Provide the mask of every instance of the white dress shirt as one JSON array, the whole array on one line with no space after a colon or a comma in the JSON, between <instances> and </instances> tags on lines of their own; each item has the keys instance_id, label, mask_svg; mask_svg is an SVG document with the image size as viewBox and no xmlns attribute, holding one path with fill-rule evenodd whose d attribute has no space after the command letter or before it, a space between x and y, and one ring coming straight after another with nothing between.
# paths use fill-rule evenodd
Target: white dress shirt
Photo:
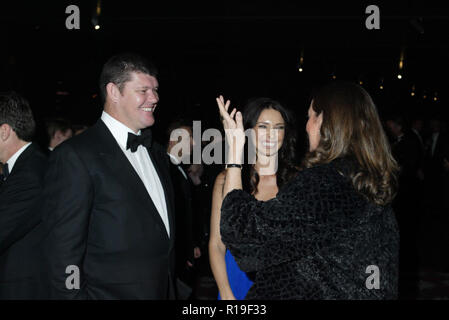
<instances>
[{"instance_id":1,"label":"white dress shirt","mask_svg":"<svg viewBox=\"0 0 449 320\"><path fill-rule=\"evenodd\" d=\"M16 162L19 157L31 144L31 142L29 142L26 144L10 157L8 161L5 162L8 164L8 169L9 173L11 173Z\"/></svg>"},{"instance_id":2,"label":"white dress shirt","mask_svg":"<svg viewBox=\"0 0 449 320\"><path fill-rule=\"evenodd\" d=\"M128 133L136 133L104 111L103 112L101 118L112 134L138 175L144 184L147 191L151 198L163 221L168 235L170 236L170 232L167 208L164 192L162 185L156 170L150 158L147 150L144 146L140 145L134 153L126 149ZM137 135L141 134L140 129Z\"/></svg>"},{"instance_id":3,"label":"white dress shirt","mask_svg":"<svg viewBox=\"0 0 449 320\"><path fill-rule=\"evenodd\" d=\"M180 165L181 161L171 154L169 153L167 153L171 159L172 163L177 166L178 169L182 174L187 181L188 179L187 175L183 169Z\"/></svg>"}]
</instances>

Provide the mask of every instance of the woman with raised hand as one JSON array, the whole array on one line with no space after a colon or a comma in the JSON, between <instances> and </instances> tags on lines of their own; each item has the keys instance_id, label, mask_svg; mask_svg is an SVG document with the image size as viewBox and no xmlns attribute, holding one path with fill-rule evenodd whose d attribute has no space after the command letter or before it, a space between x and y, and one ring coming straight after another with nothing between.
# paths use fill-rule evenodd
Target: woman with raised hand
<instances>
[{"instance_id":1,"label":"woman with raised hand","mask_svg":"<svg viewBox=\"0 0 449 320\"><path fill-rule=\"evenodd\" d=\"M309 140L309 151L304 158L302 171L279 191L274 199L261 201L242 189L241 171L238 167L243 153L244 140L242 115L234 111L228 114L229 104L219 100L218 104L230 145L223 192L224 198L221 208L221 239L234 257L243 272L255 272L254 284L247 295L246 299L397 299L398 256L399 240L396 220L390 205L396 193L398 167L392 155L375 106L369 94L360 86L350 83L333 83L322 88L313 94L308 112L309 118L306 127Z\"/></svg>"},{"instance_id":2,"label":"woman with raised hand","mask_svg":"<svg viewBox=\"0 0 449 320\"><path fill-rule=\"evenodd\" d=\"M241 125L248 129L252 129L254 134L248 139L248 158L242 167L243 183L243 189L260 201L266 201L275 197L279 189L296 174L298 170L294 167L295 155L295 131L293 118L289 111L278 102L268 98L257 98L249 102L244 109L244 115L245 123ZM252 283L253 274L247 274L239 269L232 255L221 240L220 231L220 210L223 197L223 190L226 172L222 171L216 178L213 193L211 219L211 231L209 245L209 252L211 267L219 290L220 298L224 300L244 299ZM224 105L224 99L220 95L217 102ZM252 153L256 157L250 157Z\"/></svg>"}]
</instances>

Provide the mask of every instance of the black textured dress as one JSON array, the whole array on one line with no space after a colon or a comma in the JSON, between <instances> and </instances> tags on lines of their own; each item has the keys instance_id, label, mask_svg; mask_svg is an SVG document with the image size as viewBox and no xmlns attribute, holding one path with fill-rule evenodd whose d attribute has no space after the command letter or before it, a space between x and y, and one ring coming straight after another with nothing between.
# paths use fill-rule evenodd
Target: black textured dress
<instances>
[{"instance_id":1,"label":"black textured dress","mask_svg":"<svg viewBox=\"0 0 449 320\"><path fill-rule=\"evenodd\" d=\"M224 199L221 211L221 232L222 240L232 253L241 269L246 272L256 271L255 281L246 299L397 299L399 234L394 214L390 206L379 206L371 203L354 189L347 175L352 162L345 159L337 159L330 163L303 170L289 183L280 190L277 197L266 202L257 200L245 191L233 190Z\"/></svg>"}]
</instances>

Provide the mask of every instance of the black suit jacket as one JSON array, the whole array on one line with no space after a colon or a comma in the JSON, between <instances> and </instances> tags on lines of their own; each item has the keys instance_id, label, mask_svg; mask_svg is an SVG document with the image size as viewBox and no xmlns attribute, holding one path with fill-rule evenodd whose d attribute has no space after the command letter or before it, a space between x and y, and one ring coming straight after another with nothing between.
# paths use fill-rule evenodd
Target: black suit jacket
<instances>
[{"instance_id":1,"label":"black suit jacket","mask_svg":"<svg viewBox=\"0 0 449 320\"><path fill-rule=\"evenodd\" d=\"M143 183L105 124L100 119L95 125L83 133L68 140L56 148L50 157L48 173L45 178L44 224L46 232L43 248L45 267L48 271L49 296L53 299L157 299L174 298L173 278L174 270L174 226L172 185L169 177L168 160L165 150L155 142L149 151L150 157L157 171L164 190L170 225L170 237L168 236L165 226ZM77 266L80 271L80 289L67 289L66 284L67 277L66 268L71 265Z\"/></svg>"},{"instance_id":2,"label":"black suit jacket","mask_svg":"<svg viewBox=\"0 0 449 320\"><path fill-rule=\"evenodd\" d=\"M448 160L449 162L449 138L447 134L442 132L440 132L437 141L432 159L434 162L438 167L438 169L443 170L443 163L444 159Z\"/></svg>"},{"instance_id":3,"label":"black suit jacket","mask_svg":"<svg viewBox=\"0 0 449 320\"><path fill-rule=\"evenodd\" d=\"M447 159L449 162L449 138L447 134L440 132L436 143L433 155L431 155L432 139L431 135L428 140L426 153L425 162L426 175L433 185L434 184L437 189L442 189L442 185L444 170L444 159Z\"/></svg>"},{"instance_id":4,"label":"black suit jacket","mask_svg":"<svg viewBox=\"0 0 449 320\"><path fill-rule=\"evenodd\" d=\"M41 198L42 185L48 159L36 144L32 143L18 158L7 179L0 185L0 299L29 299L38 297L37 273L38 260L37 248L38 231L41 218L38 208Z\"/></svg>"},{"instance_id":5,"label":"black suit jacket","mask_svg":"<svg viewBox=\"0 0 449 320\"><path fill-rule=\"evenodd\" d=\"M193 265L194 261L193 253L194 247L193 233L192 190L191 183L188 176L185 178L176 165L170 161L170 173L174 188L175 200L176 230L176 240L175 244L176 252L176 275L185 281L186 263L188 259Z\"/></svg>"}]
</instances>

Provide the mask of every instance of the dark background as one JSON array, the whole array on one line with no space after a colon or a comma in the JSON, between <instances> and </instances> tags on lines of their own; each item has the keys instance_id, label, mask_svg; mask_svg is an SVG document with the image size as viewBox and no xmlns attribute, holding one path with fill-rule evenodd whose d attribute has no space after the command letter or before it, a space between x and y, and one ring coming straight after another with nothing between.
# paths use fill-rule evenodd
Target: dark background
<instances>
[{"instance_id":1,"label":"dark background","mask_svg":"<svg viewBox=\"0 0 449 320\"><path fill-rule=\"evenodd\" d=\"M111 55L125 51L134 51L154 60L159 69L160 99L156 113L155 135L160 141L169 121L181 116L201 121L202 129L220 126L215 97L220 94L232 100L234 106L242 108L248 98L263 95L279 100L295 112L298 118L299 147L304 153L305 123L311 90L336 78L360 83L371 94L383 119L394 114L400 114L410 119L417 116L425 120L436 117L449 123L446 113L449 102L449 11L442 2L421 1L263 1L191 0L181 1L101 1L99 16L96 12L99 1L58 0L54 1L0 1L0 91L14 89L28 98L37 119L40 136L45 137L43 124L46 117L67 117L74 123L91 125L100 117L102 109L97 82L103 65ZM423 284L438 283L435 289L425 289L419 297L432 298L447 297L449 274L434 273L447 255L447 212L438 217L426 210L420 215L419 251L425 268L430 268L430 272L418 275ZM215 299L217 295L215 283L210 272L206 254L199 274L208 274L198 287L197 299ZM73 3L80 8L81 30L67 30L65 24L67 18L66 7ZM380 7L380 30L366 30L366 7L372 3ZM416 298L415 287L418 277L411 272L400 276L410 287L405 286L400 295ZM405 53L401 81L397 78L401 52ZM303 72L297 71L301 53L304 59ZM201 205L208 205L209 196L201 198ZM209 190L216 175L210 174ZM98 19L99 31L93 28Z\"/></svg>"},{"instance_id":2,"label":"dark background","mask_svg":"<svg viewBox=\"0 0 449 320\"><path fill-rule=\"evenodd\" d=\"M373 98L383 116L390 113L419 114L425 117L436 115L443 117L448 104L449 48L449 15L442 2L420 1L369 2L365 1L292 1L288 2L234 1L100 1L101 12L98 18L100 29L95 31L92 19L96 16L97 0L87 1L63 1L3 2L0 6L0 90L14 89L28 97L38 120L50 116L65 116L77 123L93 124L100 115L102 109L97 82L103 63L113 54L124 51L135 51L153 59L160 70L160 101L156 114L156 132L164 127L170 119L183 114L202 121L202 128L219 126L215 98L220 93L231 99L234 105L242 107L247 99L256 96L266 96L278 99L296 112L301 126L308 107L308 97L312 88L332 80L332 74L339 80L361 81ZM365 26L365 8L372 3L380 6L381 30L367 30ZM74 3L80 8L81 30L67 30L65 7ZM399 60L402 49L405 53L403 80L397 80ZM298 63L302 50L304 59L303 72L298 72ZM411 97L411 89L414 84L416 95Z\"/></svg>"}]
</instances>

